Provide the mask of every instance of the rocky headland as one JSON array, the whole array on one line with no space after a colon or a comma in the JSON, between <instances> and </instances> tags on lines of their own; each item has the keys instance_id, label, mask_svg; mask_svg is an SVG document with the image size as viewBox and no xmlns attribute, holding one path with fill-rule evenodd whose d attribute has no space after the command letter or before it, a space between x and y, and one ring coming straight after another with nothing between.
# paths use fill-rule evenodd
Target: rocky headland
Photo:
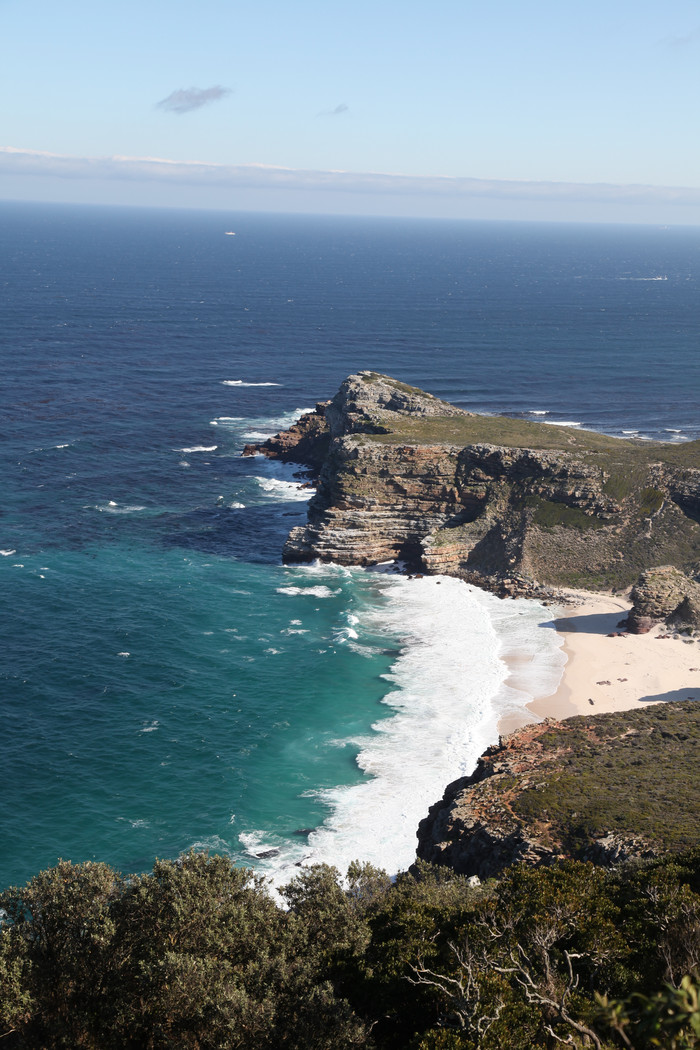
<instances>
[{"instance_id":1,"label":"rocky headland","mask_svg":"<svg viewBox=\"0 0 700 1050\"><path fill-rule=\"evenodd\" d=\"M667 564L693 576L700 568L700 441L681 445L619 439L596 433L527 421L469 413L389 377L370 371L347 377L335 397L301 418L294 427L260 445L248 446L243 454L258 453L308 465L317 476L317 491L309 505L308 525L293 529L282 552L285 562L324 561L365 565L402 558L413 571L451 574L500 594L542 594L552 588L623 589L633 584L644 570Z\"/></svg>"},{"instance_id":2,"label":"rocky headland","mask_svg":"<svg viewBox=\"0 0 700 1050\"><path fill-rule=\"evenodd\" d=\"M566 856L610 866L632 858L644 859L697 845L700 834L700 786L697 776L697 749L700 742L700 703L690 701L649 706L640 710L543 722L522 728L482 754L474 773L449 785L442 800L432 807L418 829L418 857L471 876L490 878L515 862L544 866Z\"/></svg>"}]
</instances>

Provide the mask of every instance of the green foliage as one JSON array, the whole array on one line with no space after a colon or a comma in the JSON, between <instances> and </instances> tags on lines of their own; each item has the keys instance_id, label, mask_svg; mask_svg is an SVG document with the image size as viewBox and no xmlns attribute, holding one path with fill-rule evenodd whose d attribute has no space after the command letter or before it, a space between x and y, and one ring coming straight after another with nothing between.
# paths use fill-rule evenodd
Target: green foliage
<instances>
[{"instance_id":1,"label":"green foliage","mask_svg":"<svg viewBox=\"0 0 700 1050\"><path fill-rule=\"evenodd\" d=\"M322 865L303 870L284 891L288 909L277 906L253 872L231 867L227 858L191 853L174 862L157 861L152 873L125 881L106 866L61 864L0 897L5 916L0 927L0 1040L10 1050L89 1048L93 1050L220 1050L350 1050L555 1050L556 1046L686 1050L700 1046L697 977L687 977L700 965L700 853L699 849L612 872L572 861L546 868L514 867L498 882L474 886L449 870L421 863L393 881L370 865L352 864L345 884L335 869Z\"/></svg>"},{"instance_id":2,"label":"green foliage","mask_svg":"<svg viewBox=\"0 0 700 1050\"><path fill-rule=\"evenodd\" d=\"M78 866L62 861L55 867L40 873L24 888L10 888L0 896L0 908L6 913L0 941L0 1035L8 1031L22 1031L26 1036L28 1047L98 1047L100 1024L98 1002L112 981L115 963L111 950L115 927L111 912L113 903L124 889L123 880L105 865L88 863Z\"/></svg>"},{"instance_id":3,"label":"green foliage","mask_svg":"<svg viewBox=\"0 0 700 1050\"><path fill-rule=\"evenodd\" d=\"M104 865L61 865L36 877L24 890L10 889L0 899L8 915L0 936L0 1036L8 1035L7 1047L75 1048L147 1047L151 1050L237 1048L325 1050L365 1045L365 1028L346 1002L338 998L315 956L301 952L298 929L270 898L261 879L248 870L233 868L227 858L191 853L176 861L157 861L152 873L124 882Z\"/></svg>"},{"instance_id":4,"label":"green foliage","mask_svg":"<svg viewBox=\"0 0 700 1050\"><path fill-rule=\"evenodd\" d=\"M700 745L700 707L693 701L656 706L619 714L568 720L563 727L554 727L538 738L544 750L544 760L538 770L538 784L522 790L512 802L514 813L529 821L547 821L551 834L571 855L580 856L595 839L611 833L636 836L667 849L687 849L698 841L698 826L692 815L700 812L700 783L697 776L697 750Z\"/></svg>"},{"instance_id":5,"label":"green foliage","mask_svg":"<svg viewBox=\"0 0 700 1050\"><path fill-rule=\"evenodd\" d=\"M527 496L524 503L533 508L533 522L543 528L550 530L556 527L572 528L582 531L601 528L607 523L595 515L587 514L577 507L571 507L564 503L557 501L551 501L535 496Z\"/></svg>"},{"instance_id":6,"label":"green foliage","mask_svg":"<svg viewBox=\"0 0 700 1050\"><path fill-rule=\"evenodd\" d=\"M654 487L645 487L639 494L638 500L640 511L645 515L650 515L654 514L660 510L664 502L665 497L663 493Z\"/></svg>"},{"instance_id":7,"label":"green foliage","mask_svg":"<svg viewBox=\"0 0 700 1050\"><path fill-rule=\"evenodd\" d=\"M656 1047L662 1047L666 1050L696 1050L700 1045L700 990L697 979L685 974L678 987L668 984L651 996L636 994L626 1000L610 1001L605 997L599 997L602 1017L621 1038L625 1046L641 1050L651 1050Z\"/></svg>"}]
</instances>

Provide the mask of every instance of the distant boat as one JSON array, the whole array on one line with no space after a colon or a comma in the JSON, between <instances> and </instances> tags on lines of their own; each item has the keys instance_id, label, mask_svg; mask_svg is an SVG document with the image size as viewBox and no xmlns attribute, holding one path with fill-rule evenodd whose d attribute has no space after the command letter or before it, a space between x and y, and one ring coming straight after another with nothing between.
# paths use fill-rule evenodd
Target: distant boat
<instances>
[{"instance_id":1,"label":"distant boat","mask_svg":"<svg viewBox=\"0 0 700 1050\"><path fill-rule=\"evenodd\" d=\"M230 236L234 236L236 235L234 231L225 231L225 235Z\"/></svg>"}]
</instances>

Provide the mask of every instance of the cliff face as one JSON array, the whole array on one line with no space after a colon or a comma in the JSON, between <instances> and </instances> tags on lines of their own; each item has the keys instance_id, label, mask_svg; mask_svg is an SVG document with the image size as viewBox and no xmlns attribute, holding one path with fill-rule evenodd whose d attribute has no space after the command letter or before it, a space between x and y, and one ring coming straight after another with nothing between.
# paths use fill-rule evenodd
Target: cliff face
<instances>
[{"instance_id":1,"label":"cliff face","mask_svg":"<svg viewBox=\"0 0 700 1050\"><path fill-rule=\"evenodd\" d=\"M548 721L521 729L485 752L473 774L449 785L442 800L432 807L418 829L418 857L482 879L497 875L511 863L548 864L566 855L609 866L633 857L648 857L697 844L700 792L696 772L696 749L700 739L700 705L691 700L612 715L577 717L561 722Z\"/></svg>"},{"instance_id":2,"label":"cliff face","mask_svg":"<svg viewBox=\"0 0 700 1050\"><path fill-rule=\"evenodd\" d=\"M292 530L284 550L285 561L330 560L344 564L369 564L399 557L423 572L452 574L502 593L533 593L538 584L597 587L629 585L645 569L665 562L694 570L700 563L700 442L679 446L625 441L583 431L468 413L386 376L366 371L347 378L336 396L283 435L248 450L320 467L317 493L310 503L308 525Z\"/></svg>"}]
</instances>

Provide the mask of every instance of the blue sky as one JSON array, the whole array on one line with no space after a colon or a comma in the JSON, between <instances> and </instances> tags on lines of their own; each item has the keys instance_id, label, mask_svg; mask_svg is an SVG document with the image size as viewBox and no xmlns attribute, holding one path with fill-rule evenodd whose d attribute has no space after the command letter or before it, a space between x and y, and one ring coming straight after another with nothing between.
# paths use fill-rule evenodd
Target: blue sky
<instances>
[{"instance_id":1,"label":"blue sky","mask_svg":"<svg viewBox=\"0 0 700 1050\"><path fill-rule=\"evenodd\" d=\"M0 198L265 210L531 219L700 223L700 6L696 1L555 3L389 0L343 2L308 0L203 0L183 2L72 0L0 0L1 82L5 102L0 137Z\"/></svg>"}]
</instances>

